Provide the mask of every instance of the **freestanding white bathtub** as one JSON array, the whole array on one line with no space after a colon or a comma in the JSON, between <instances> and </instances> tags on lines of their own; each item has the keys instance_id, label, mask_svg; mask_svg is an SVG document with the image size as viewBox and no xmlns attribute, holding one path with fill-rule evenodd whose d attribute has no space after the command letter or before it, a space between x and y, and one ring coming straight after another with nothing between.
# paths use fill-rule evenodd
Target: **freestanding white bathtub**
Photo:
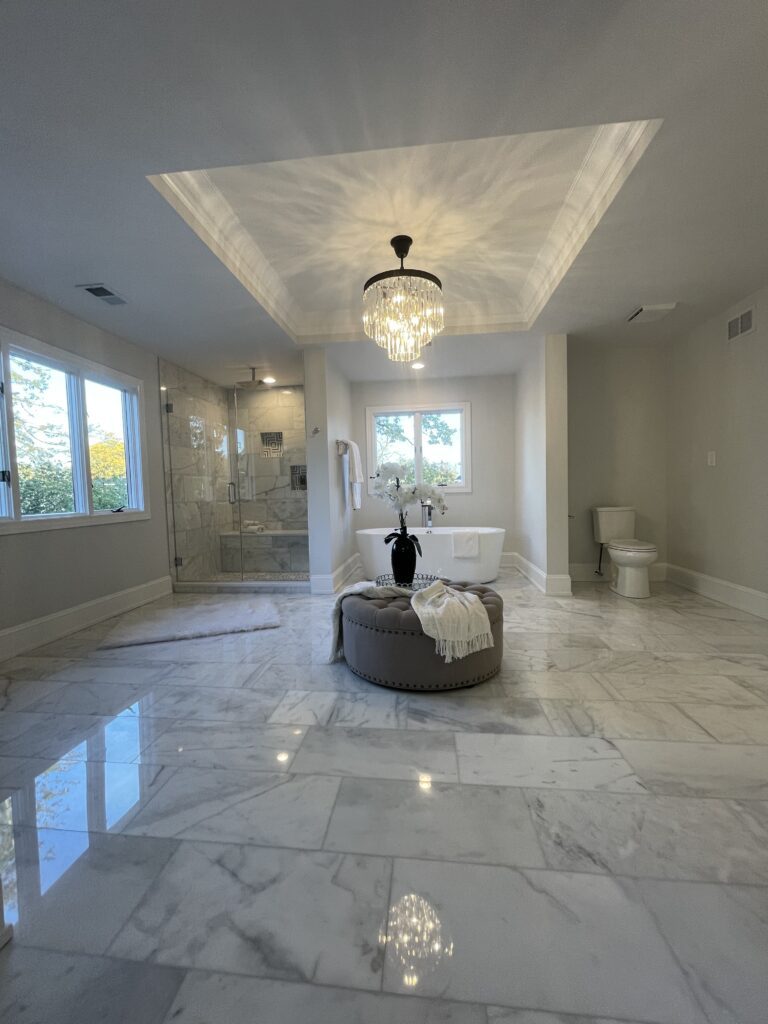
<instances>
[{"instance_id":1,"label":"freestanding white bathtub","mask_svg":"<svg viewBox=\"0 0 768 1024\"><path fill-rule=\"evenodd\" d=\"M424 555L417 559L417 572L432 574L454 580L478 583L485 583L496 579L498 575L506 530L501 528L479 527L435 527L431 528L416 527L408 532L417 535ZM359 529L356 536L367 579L374 579L379 575L391 572L390 545L384 544L384 538L393 530L385 528ZM468 531L477 532L479 536L479 556L474 558L453 558L451 534Z\"/></svg>"}]
</instances>

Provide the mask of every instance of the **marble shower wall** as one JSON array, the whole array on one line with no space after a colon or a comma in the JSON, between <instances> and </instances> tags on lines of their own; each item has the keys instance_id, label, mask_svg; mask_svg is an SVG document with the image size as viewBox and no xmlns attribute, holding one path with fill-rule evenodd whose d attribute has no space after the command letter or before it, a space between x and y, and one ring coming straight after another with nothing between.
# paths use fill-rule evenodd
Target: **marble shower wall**
<instances>
[{"instance_id":1,"label":"marble shower wall","mask_svg":"<svg viewBox=\"0 0 768 1024\"><path fill-rule=\"evenodd\" d=\"M306 483L306 442L304 392L303 386L293 386L288 394L279 388L255 391L237 390L238 471L243 521L259 521L269 530L307 530L307 489L291 489L291 467L303 466ZM261 433L282 432L283 451L280 457L264 458Z\"/></svg>"},{"instance_id":2,"label":"marble shower wall","mask_svg":"<svg viewBox=\"0 0 768 1024\"><path fill-rule=\"evenodd\" d=\"M162 393L162 402L172 405L172 411L162 413L167 503L168 501L171 558L181 557L182 565L170 569L179 581L204 580L221 572L220 533L238 528L233 505L229 504L227 486L232 478L229 457L229 390L214 384L176 365L160 360L160 382L168 389Z\"/></svg>"}]
</instances>

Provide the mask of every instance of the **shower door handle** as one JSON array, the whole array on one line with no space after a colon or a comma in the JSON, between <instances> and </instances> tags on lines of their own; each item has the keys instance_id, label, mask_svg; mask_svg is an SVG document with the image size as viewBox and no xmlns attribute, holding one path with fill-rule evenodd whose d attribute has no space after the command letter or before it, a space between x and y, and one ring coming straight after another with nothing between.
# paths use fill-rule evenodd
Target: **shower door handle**
<instances>
[{"instance_id":1,"label":"shower door handle","mask_svg":"<svg viewBox=\"0 0 768 1024\"><path fill-rule=\"evenodd\" d=\"M236 486L235 482L229 482L227 486L228 494L228 499L229 503L233 505L237 503Z\"/></svg>"}]
</instances>

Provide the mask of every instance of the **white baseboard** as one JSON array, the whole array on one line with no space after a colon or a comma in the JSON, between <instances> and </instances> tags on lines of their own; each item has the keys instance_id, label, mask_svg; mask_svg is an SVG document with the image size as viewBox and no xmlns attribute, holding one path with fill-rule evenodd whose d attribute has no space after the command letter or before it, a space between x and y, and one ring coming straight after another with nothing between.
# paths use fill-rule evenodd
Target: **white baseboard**
<instances>
[{"instance_id":1,"label":"white baseboard","mask_svg":"<svg viewBox=\"0 0 768 1024\"><path fill-rule=\"evenodd\" d=\"M334 570L333 574L310 574L310 589L312 594L335 594L356 577L363 579L362 561L359 554L355 553Z\"/></svg>"},{"instance_id":2,"label":"white baseboard","mask_svg":"<svg viewBox=\"0 0 768 1024\"><path fill-rule=\"evenodd\" d=\"M602 567L603 577L594 574L598 563L574 563L569 566L570 575L572 582L610 582L612 576L611 561L606 551L603 558ZM667 577L666 573L667 565L663 562L656 562L649 568L649 579L654 582L664 581Z\"/></svg>"},{"instance_id":3,"label":"white baseboard","mask_svg":"<svg viewBox=\"0 0 768 1024\"><path fill-rule=\"evenodd\" d=\"M747 587L669 563L666 567L666 579L669 581L710 599L717 601L751 614L768 619L768 593Z\"/></svg>"},{"instance_id":4,"label":"white baseboard","mask_svg":"<svg viewBox=\"0 0 768 1024\"><path fill-rule=\"evenodd\" d=\"M0 631L0 661L47 644L104 620L155 600L172 592L171 576L166 576L53 613Z\"/></svg>"},{"instance_id":5,"label":"white baseboard","mask_svg":"<svg viewBox=\"0 0 768 1024\"><path fill-rule=\"evenodd\" d=\"M571 577L566 574L546 574L542 569L531 562L518 553L508 553L513 555L512 565L516 568L543 593L549 596L571 596ZM502 555L502 566L505 562L504 555Z\"/></svg>"}]
</instances>

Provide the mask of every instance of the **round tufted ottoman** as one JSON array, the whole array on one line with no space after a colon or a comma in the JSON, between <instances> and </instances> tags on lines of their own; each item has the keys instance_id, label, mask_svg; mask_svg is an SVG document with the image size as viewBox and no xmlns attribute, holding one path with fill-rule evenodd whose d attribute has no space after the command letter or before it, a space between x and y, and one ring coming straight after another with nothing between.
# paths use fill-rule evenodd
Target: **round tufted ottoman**
<instances>
[{"instance_id":1,"label":"round tufted ottoman","mask_svg":"<svg viewBox=\"0 0 768 1024\"><path fill-rule=\"evenodd\" d=\"M447 664L435 651L435 641L423 633L418 617L412 609L409 597L367 598L357 595L347 596L342 603L342 630L344 654L349 668L360 677L386 687L408 690L445 690L471 686L487 680L499 671L503 652L503 601L500 595L488 587L477 584L451 582L450 587L479 595L487 609L495 646Z\"/></svg>"}]
</instances>

